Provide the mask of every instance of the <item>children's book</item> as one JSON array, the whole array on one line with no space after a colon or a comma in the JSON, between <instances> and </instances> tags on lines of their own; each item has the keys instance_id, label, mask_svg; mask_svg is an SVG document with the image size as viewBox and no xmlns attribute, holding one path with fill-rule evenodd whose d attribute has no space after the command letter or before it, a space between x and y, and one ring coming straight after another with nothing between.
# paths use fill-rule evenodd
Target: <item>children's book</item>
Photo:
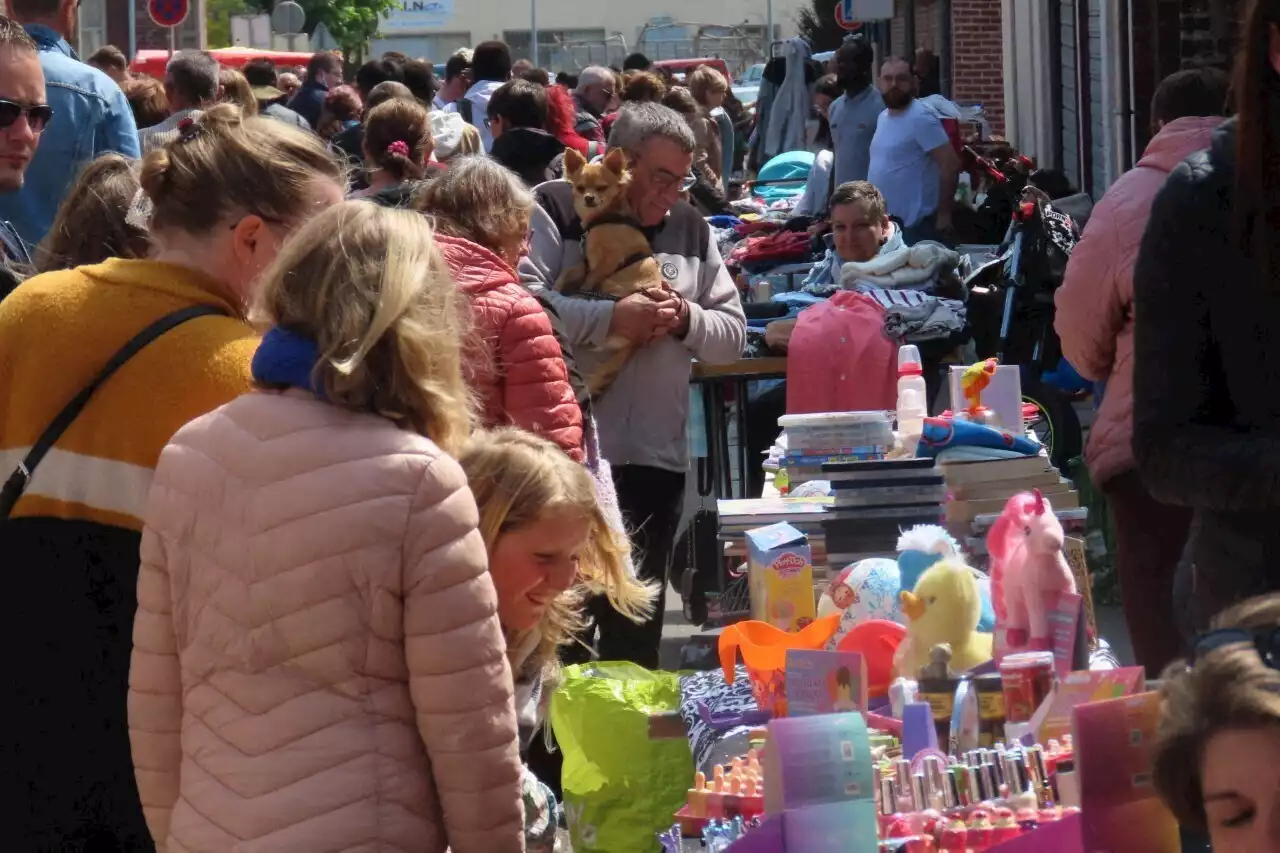
<instances>
[{"instance_id":1,"label":"children's book","mask_svg":"<svg viewBox=\"0 0 1280 853\"><path fill-rule=\"evenodd\" d=\"M865 661L859 653L803 649L789 649L786 654L785 673L789 716L801 716L855 711L864 712L868 711L868 691Z\"/></svg>"}]
</instances>

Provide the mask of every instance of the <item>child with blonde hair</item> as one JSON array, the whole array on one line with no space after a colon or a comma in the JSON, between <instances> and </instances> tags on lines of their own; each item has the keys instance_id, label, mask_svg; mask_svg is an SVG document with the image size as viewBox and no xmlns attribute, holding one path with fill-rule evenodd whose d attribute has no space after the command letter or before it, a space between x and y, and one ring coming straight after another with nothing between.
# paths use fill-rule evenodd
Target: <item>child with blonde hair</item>
<instances>
[{"instance_id":1,"label":"child with blonde hair","mask_svg":"<svg viewBox=\"0 0 1280 853\"><path fill-rule=\"evenodd\" d=\"M474 499L454 458L469 437L471 404L461 371L459 310L449 272L423 216L347 201L314 219L291 240L265 274L252 318L268 329L253 359L255 390L186 425L163 451L155 476L144 528L128 705L135 774L152 836L162 849L228 850L264 845L280 852L366 848L462 853L522 852L521 770L510 671Z\"/></svg>"},{"instance_id":2,"label":"child with blonde hair","mask_svg":"<svg viewBox=\"0 0 1280 853\"><path fill-rule=\"evenodd\" d=\"M603 594L618 612L639 623L650 617L657 590L635 579L628 568L630 547L624 533L611 525L599 503L591 473L549 441L517 429L508 428L474 434L459 458L470 484L480 511L479 528L489 556L489 571L498 595L498 615L507 644L507 656L515 678L516 708L523 746L528 746L541 723L559 676L558 648L571 643L584 626L583 609L587 595ZM528 850L550 850L556 823L554 798L525 770L526 845Z\"/></svg>"}]
</instances>

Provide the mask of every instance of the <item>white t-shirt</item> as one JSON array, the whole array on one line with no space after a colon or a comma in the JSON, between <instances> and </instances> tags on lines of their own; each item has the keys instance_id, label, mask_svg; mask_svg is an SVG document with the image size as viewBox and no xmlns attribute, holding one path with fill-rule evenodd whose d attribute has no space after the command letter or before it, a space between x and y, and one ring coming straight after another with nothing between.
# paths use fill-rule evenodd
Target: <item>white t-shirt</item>
<instances>
[{"instance_id":1,"label":"white t-shirt","mask_svg":"<svg viewBox=\"0 0 1280 853\"><path fill-rule=\"evenodd\" d=\"M950 141L938 117L917 99L907 107L896 112L887 109L880 114L872 142L868 180L880 190L886 201L889 214L898 217L906 227L911 227L938 211L941 171L929 153L944 145L950 145Z\"/></svg>"}]
</instances>

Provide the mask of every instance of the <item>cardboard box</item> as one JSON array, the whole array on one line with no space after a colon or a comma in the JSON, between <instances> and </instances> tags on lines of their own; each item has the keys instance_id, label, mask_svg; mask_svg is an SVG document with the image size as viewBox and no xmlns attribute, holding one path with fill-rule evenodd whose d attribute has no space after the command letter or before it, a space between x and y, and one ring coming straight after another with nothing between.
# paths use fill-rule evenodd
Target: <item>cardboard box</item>
<instances>
[{"instance_id":1,"label":"cardboard box","mask_svg":"<svg viewBox=\"0 0 1280 853\"><path fill-rule=\"evenodd\" d=\"M745 535L748 553L748 581L752 619L769 623L784 631L798 631L814 620L816 616L811 549L806 536L790 524L782 522L748 531Z\"/></svg>"}]
</instances>

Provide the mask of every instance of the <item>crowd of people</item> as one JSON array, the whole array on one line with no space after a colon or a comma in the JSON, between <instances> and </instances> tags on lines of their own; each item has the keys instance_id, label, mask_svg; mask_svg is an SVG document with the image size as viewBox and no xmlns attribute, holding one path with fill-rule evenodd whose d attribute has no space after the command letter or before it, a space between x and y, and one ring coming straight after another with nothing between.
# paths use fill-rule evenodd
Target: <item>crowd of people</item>
<instances>
[{"instance_id":1,"label":"crowd of people","mask_svg":"<svg viewBox=\"0 0 1280 853\"><path fill-rule=\"evenodd\" d=\"M0 25L0 466L0 549L12 571L4 625L13 655L0 796L12 805L7 834L29 850L410 849L460 853L555 849L557 771L539 735L562 662L583 650L657 669L667 583L687 486L690 361L730 362L744 353L745 313L706 216L724 211L747 147L729 80L707 65L679 81L641 56L554 77L492 41L450 55L440 80L426 61L388 53L347 73L339 56L321 51L299 70L257 59L231 70L201 50L174 53L161 80L130 74L127 56L107 46L82 63L71 46L76 6L56 0L11 0ZM1086 459L1114 508L1124 606L1137 660L1154 674L1184 653L1178 590L1194 603L1191 631L1218 624L1170 674L1156 781L1182 818L1228 841L1270 831L1255 817L1275 778L1226 778L1246 756L1277 753L1275 601L1226 609L1248 596L1273 592L1276 376L1267 342L1274 322L1276 92L1280 92L1280 1L1255 0L1229 106L1227 77L1206 68L1181 72L1162 83L1153 105L1153 138L1139 165L1106 193L1073 255L1057 299L1057 326L1067 358L1106 388ZM869 43L854 38L835 52L834 73L813 82L816 162L798 208L827 240L803 290L832 296L842 267L951 235L960 158L927 96L938 87L932 55L876 63ZM566 151L589 160L616 148L627 154L627 201L660 272L642 291L617 301L568 297L555 284L582 260L583 228L565 172ZM583 382L622 339L636 348L607 392L592 399ZM786 352L797 320L772 322L764 340ZM818 364L830 347L811 338L792 358Z\"/></svg>"},{"instance_id":2,"label":"crowd of people","mask_svg":"<svg viewBox=\"0 0 1280 853\"><path fill-rule=\"evenodd\" d=\"M0 497L0 545L18 578L5 630L25 651L13 670L4 795L11 806L7 836L28 850L269 849L552 850L560 822L553 777L541 782L531 763L566 646L589 644L604 656L656 668L670 558L685 492L689 364L734 360L743 350L744 311L705 221L684 199L700 146L692 124L659 101L670 92L658 74L593 69L556 84L493 42L450 56L442 82L426 63L390 54L363 64L347 84L339 57L318 52L298 77L261 59L232 71L201 50L177 51L160 81L131 75L121 52L104 48L83 64L70 48L71 7L24 0L0 24L0 196L5 277L0 307L0 465L12 472ZM576 262L581 228L558 174L566 149L590 155L621 147L633 167L627 192L660 261L661 276L617 303L565 299L554 288L559 272ZM639 347L606 396L590 400L581 379L620 337ZM699 110L728 88L722 77L708 82Z\"/></svg>"}]
</instances>

